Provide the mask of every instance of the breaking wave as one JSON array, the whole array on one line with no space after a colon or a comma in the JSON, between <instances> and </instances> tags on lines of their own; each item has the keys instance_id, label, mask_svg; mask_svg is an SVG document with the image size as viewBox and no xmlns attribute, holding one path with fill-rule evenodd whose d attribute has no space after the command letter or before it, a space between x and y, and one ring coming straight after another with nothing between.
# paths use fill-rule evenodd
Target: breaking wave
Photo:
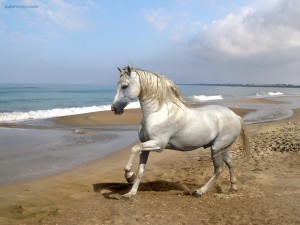
<instances>
[{"instance_id":1,"label":"breaking wave","mask_svg":"<svg viewBox=\"0 0 300 225\"><path fill-rule=\"evenodd\" d=\"M195 100L200 102L207 101L222 100L223 100L223 97L220 95L214 95L210 96L202 95L194 95L192 96L193 100Z\"/></svg>"},{"instance_id":2,"label":"breaking wave","mask_svg":"<svg viewBox=\"0 0 300 225\"><path fill-rule=\"evenodd\" d=\"M111 105L103 105L101 106L81 107L63 108L59 108L44 110L40 110L24 112L8 112L0 113L0 123L6 123L24 121L28 120L43 119L65 116L88 113L100 111L107 111L111 109ZM125 108L139 108L140 106L139 102L132 102Z\"/></svg>"},{"instance_id":3,"label":"breaking wave","mask_svg":"<svg viewBox=\"0 0 300 225\"><path fill-rule=\"evenodd\" d=\"M256 93L256 97L271 97L281 96L285 95L281 92L258 92L260 93Z\"/></svg>"}]
</instances>

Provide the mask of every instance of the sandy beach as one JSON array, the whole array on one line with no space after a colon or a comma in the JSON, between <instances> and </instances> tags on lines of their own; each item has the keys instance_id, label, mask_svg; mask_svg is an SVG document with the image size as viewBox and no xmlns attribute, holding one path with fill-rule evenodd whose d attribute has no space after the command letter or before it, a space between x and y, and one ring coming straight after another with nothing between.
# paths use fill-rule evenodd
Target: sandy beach
<instances>
[{"instance_id":1,"label":"sandy beach","mask_svg":"<svg viewBox=\"0 0 300 225\"><path fill-rule=\"evenodd\" d=\"M209 149L200 149L189 152L164 151L150 154L145 174L136 197L127 201L120 200L120 195L126 193L130 187L124 178L123 168L128 159L130 146L126 146L118 151L105 157L77 167L73 170L31 181L22 182L0 186L0 224L20 224L24 225L45 224L73 225L98 224L300 224L300 218L300 122L300 109L295 109L292 117L277 121L246 125L251 145L251 159L246 163L241 154L241 144L238 139L231 148L238 179L238 193L228 193L229 187L229 176L227 167L211 190L201 198L196 198L190 195L195 188L204 184L212 174L213 170ZM137 125L142 117L140 109L126 110L123 116L116 116L109 112L99 112L58 118L54 121L61 126L71 126L81 128L93 126L114 126ZM237 108L232 109L239 115L245 115L252 110ZM266 100L260 99L261 103L276 104L284 104L279 101Z\"/></svg>"}]
</instances>

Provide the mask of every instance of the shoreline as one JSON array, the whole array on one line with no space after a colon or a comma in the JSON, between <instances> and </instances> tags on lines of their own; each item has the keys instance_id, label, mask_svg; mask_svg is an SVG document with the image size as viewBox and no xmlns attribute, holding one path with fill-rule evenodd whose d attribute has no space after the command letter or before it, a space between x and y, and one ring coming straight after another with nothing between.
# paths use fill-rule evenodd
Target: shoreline
<instances>
[{"instance_id":1,"label":"shoreline","mask_svg":"<svg viewBox=\"0 0 300 225\"><path fill-rule=\"evenodd\" d=\"M127 111L123 112L127 115L113 115L111 111L103 111L74 115L59 117L54 119L55 123L60 125L75 126L115 126L138 125L142 118L142 113L140 108L135 108L133 109L124 109ZM223 105L226 107L228 107L237 114L243 117L249 113L256 111L255 107L258 108L255 104L268 105L268 104L273 105L288 104L288 102L279 100L280 98L273 99L273 98L253 98L249 99L239 99L232 101L224 101L208 102L188 104L186 105L191 108L195 108L210 104L216 104ZM243 105L240 103L253 103L252 108L247 105Z\"/></svg>"},{"instance_id":2,"label":"shoreline","mask_svg":"<svg viewBox=\"0 0 300 225\"><path fill-rule=\"evenodd\" d=\"M137 127L142 117L141 108L135 109L127 109L124 115L115 116L111 111L102 111L54 118L46 120L29 122L5 126L8 130L0 130L0 141L2 144L2 149L7 149L2 154L0 162L0 185L16 184L33 180L66 172L100 159L117 151L124 146L127 146L138 141L137 131ZM287 102L269 99L242 99L234 102L231 108L234 112L242 117L257 113L257 110L250 108L242 108L238 107L241 102L249 102L259 104L283 105ZM199 104L193 104L188 107L195 108L200 106ZM31 149L25 153L22 148ZM38 135L38 140L33 138ZM14 142L12 137L17 139Z\"/></svg>"},{"instance_id":3,"label":"shoreline","mask_svg":"<svg viewBox=\"0 0 300 225\"><path fill-rule=\"evenodd\" d=\"M127 109L124 113L124 115L113 115L111 111L102 111L83 114L73 115L69 116L59 117L53 120L59 125L68 126L77 126L81 127L88 126L126 126L139 125L142 118L142 114L141 109ZM254 109L234 108L229 108L234 112L242 117L251 112L255 111ZM196 106L189 106L192 107L199 107L198 105Z\"/></svg>"},{"instance_id":4,"label":"shoreline","mask_svg":"<svg viewBox=\"0 0 300 225\"><path fill-rule=\"evenodd\" d=\"M96 190L99 185L108 185L125 183L123 168L128 159L131 145L122 148L113 153L78 166L75 168L62 173L44 177L32 181L20 182L0 186L0 211L4 213L0 217L0 223L9 224L18 224L23 220L22 224L38 224L38 221L48 218L50 221L57 216L59 217L65 215L58 212L64 212L70 208L74 204L79 207L78 203L82 201L89 201L95 198L99 200L99 192ZM125 111L124 116L115 116L110 111L77 115L54 119L54 122L60 126L79 127L79 131L87 131L92 127L101 125L113 127L135 125L141 120L140 109L130 109ZM176 173L171 176L168 171L159 178L155 177L166 169L166 171L174 169L172 165L177 163L186 164L192 159L196 158L196 153L209 160L210 151L201 149L187 153L172 151L165 151L160 154L153 153L150 156L148 168L142 182L161 179L173 182L176 177ZM295 109L293 115L286 119L266 123L250 124L246 125L250 132L257 132L265 126L272 126L285 127L289 122L296 123L300 117L300 109ZM235 112L245 115L254 110L248 109L240 109L234 108ZM102 199L106 192L100 191L101 202L109 204L108 200ZM55 219L54 222L44 224L55 224ZM73 224L71 223L57 223L60 224ZM85 135L84 132L77 135ZM212 169L210 163L208 169ZM136 164L138 159L135 159L135 166ZM143 196L144 193L138 193ZM138 139L136 134L135 140ZM77 224L85 224L84 222Z\"/></svg>"},{"instance_id":5,"label":"shoreline","mask_svg":"<svg viewBox=\"0 0 300 225\"><path fill-rule=\"evenodd\" d=\"M70 171L104 157L118 151L122 148L138 141L138 125L142 114L140 109L128 109L125 116L117 116L108 111L90 113L64 117L53 119L49 121L28 124L11 127L3 127L0 131L0 141L2 145L2 150L0 162L0 185L16 185L20 183L33 181L44 177L53 176ZM252 110L234 108L233 111L240 115L245 115Z\"/></svg>"}]
</instances>

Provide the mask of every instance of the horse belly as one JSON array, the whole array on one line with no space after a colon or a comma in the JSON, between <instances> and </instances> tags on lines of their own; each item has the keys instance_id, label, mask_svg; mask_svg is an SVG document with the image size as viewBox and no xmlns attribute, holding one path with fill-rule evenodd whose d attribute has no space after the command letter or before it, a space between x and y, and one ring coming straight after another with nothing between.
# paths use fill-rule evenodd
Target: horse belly
<instances>
[{"instance_id":1,"label":"horse belly","mask_svg":"<svg viewBox=\"0 0 300 225\"><path fill-rule=\"evenodd\" d=\"M214 134L208 132L205 134L201 134L197 133L185 135L175 136L170 138L167 148L177 150L183 151L187 151L194 150L201 147L209 147L212 142L214 139Z\"/></svg>"}]
</instances>

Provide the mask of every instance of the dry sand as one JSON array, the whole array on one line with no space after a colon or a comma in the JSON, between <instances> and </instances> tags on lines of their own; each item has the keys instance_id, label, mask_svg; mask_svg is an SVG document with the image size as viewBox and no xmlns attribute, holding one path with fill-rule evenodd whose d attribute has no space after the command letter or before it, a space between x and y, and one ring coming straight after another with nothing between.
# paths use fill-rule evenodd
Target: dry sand
<instances>
[{"instance_id":1,"label":"dry sand","mask_svg":"<svg viewBox=\"0 0 300 225\"><path fill-rule=\"evenodd\" d=\"M231 147L238 178L238 192L229 194L229 177L227 167L216 183L207 194L200 198L192 197L189 193L206 182L212 174L213 168L208 149L201 149L185 153L172 151L165 151L161 153L151 153L145 174L136 197L127 201L119 200L121 194L125 193L129 187L124 178L123 168L128 159L129 153L129 147L105 158L80 167L76 170L30 182L10 185L0 186L0 224L57 224L61 225L76 224L169 224L300 224L300 109L296 109L292 117L283 120L265 123L245 125L250 137L252 153L250 161L245 163L241 155L241 145L239 140ZM117 117L110 112L94 113L59 119L59 123L80 126L98 124L112 125L127 124L135 124L141 119L140 110L127 110L125 115ZM237 113L242 114L248 111L235 109Z\"/></svg>"}]
</instances>

